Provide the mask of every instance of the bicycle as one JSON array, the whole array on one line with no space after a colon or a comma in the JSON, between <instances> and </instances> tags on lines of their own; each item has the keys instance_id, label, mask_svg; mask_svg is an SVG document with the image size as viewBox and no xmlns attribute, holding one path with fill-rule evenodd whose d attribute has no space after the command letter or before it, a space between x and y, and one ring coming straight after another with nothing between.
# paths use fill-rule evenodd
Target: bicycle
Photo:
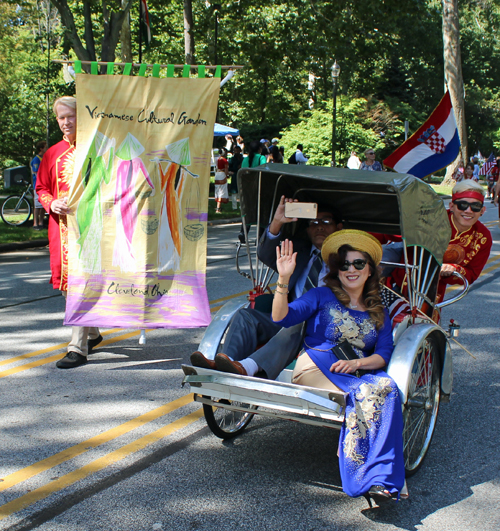
<instances>
[{"instance_id":1,"label":"bicycle","mask_svg":"<svg viewBox=\"0 0 500 531\"><path fill-rule=\"evenodd\" d=\"M17 194L8 196L3 203L0 213L2 220L7 224L11 226L20 226L26 223L30 219L33 209L32 202L27 198L30 197L33 199L33 188L32 183L25 180L22 182L28 186L21 195Z\"/></svg>"}]
</instances>

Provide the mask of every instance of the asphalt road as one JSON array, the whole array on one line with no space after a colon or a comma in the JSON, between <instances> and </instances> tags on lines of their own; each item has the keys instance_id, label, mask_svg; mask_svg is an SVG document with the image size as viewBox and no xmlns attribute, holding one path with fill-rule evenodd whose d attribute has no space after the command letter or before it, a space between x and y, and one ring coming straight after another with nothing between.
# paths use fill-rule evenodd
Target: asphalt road
<instances>
[{"instance_id":1,"label":"asphalt road","mask_svg":"<svg viewBox=\"0 0 500 531\"><path fill-rule=\"evenodd\" d=\"M232 530L360 530L479 531L500 529L500 463L498 453L500 426L500 371L498 334L500 306L500 234L497 211L490 204L483 219L493 232L494 248L484 272L467 297L444 311L445 320L454 317L462 326L459 340L475 357L454 346L454 391L451 403L442 405L433 442L422 469L408 481L410 499L385 508L369 510L364 499L351 499L342 493L336 455L338 435L335 430L255 417L244 434L226 443L211 435L188 389L181 388L181 363L186 363L202 337L203 329L158 330L147 332L147 345L138 345L138 330L106 330L104 343L83 367L68 371L55 369L55 361L63 355L70 332L61 326L65 302L48 284L48 253L46 248L0 255L0 401L0 530L90 531L99 530L133 531L152 530L219 531ZM208 270L208 296L214 310L228 298L249 289L249 281L237 275L234 265L234 244L239 225L209 228Z\"/></svg>"}]
</instances>

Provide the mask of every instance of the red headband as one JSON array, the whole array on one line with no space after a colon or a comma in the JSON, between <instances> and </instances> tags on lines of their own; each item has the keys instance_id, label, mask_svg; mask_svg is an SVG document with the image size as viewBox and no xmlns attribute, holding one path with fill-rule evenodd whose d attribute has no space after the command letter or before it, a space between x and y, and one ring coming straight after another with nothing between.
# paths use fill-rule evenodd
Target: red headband
<instances>
[{"instance_id":1,"label":"red headband","mask_svg":"<svg viewBox=\"0 0 500 531\"><path fill-rule=\"evenodd\" d=\"M475 199L481 202L482 203L484 203L484 196L479 192L478 192L471 190L466 190L466 191L458 193L452 195L452 201L455 201L464 198L470 198Z\"/></svg>"}]
</instances>

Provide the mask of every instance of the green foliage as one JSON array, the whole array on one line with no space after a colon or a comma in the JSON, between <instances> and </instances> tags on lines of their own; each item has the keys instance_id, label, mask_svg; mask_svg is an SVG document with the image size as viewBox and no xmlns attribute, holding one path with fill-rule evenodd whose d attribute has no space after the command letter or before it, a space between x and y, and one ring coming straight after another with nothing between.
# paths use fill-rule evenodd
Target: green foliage
<instances>
[{"instance_id":1,"label":"green foliage","mask_svg":"<svg viewBox=\"0 0 500 531\"><path fill-rule=\"evenodd\" d=\"M410 131L415 131L439 102L443 92L442 4L440 0L283 0L225 0L217 13L212 2L193 2L195 55L197 64L212 64L217 54L219 64L236 64L244 67L221 91L218 119L221 123L238 127L247 141L275 136L283 129L288 157L300 141L314 163L328 165L331 157L331 109L332 91L331 66L336 58L341 68L338 84L337 159L343 164L352 149L362 152L368 146L376 148L378 160L382 160L404 141L404 119L410 121ZM48 0L4 0L0 17L0 116L2 123L0 150L0 167L27 163L33 152L33 143L45 136L47 91L51 102L56 96L74 92L74 86L63 83L60 66L52 64L47 75L47 29L44 21ZM500 70L496 67L500 59L500 3L496 0L461 0L460 9L463 68L466 91L466 116L469 132L469 150L487 153L495 147L500 149ZM150 49L142 51L144 63L184 63L183 0L148 0L153 39ZM98 55L103 34L103 2L95 0L68 0L79 35L83 37L85 6L91 11L93 37ZM72 54L68 37L57 20L52 20L51 58ZM138 4L134 2L130 12L133 57L138 61ZM120 0L108 0L109 9L115 12L120 8ZM60 135L53 120L50 126L55 141ZM307 88L310 74L315 76L314 87ZM309 99L314 100L314 111L307 110ZM216 15L218 38L215 44Z\"/></svg>"},{"instance_id":2,"label":"green foliage","mask_svg":"<svg viewBox=\"0 0 500 531\"><path fill-rule=\"evenodd\" d=\"M388 97L385 102L372 99L343 97L338 104L337 113L336 144L336 165L345 166L352 150L356 151L361 158L366 148L372 148L376 150L378 160L382 161L386 157L404 140L404 122L407 118L416 127L420 126L422 118L409 105ZM303 144L305 153L310 157L309 163L314 165L329 166L331 162L332 152L332 108L330 103L326 111L321 109L306 112L302 121L285 129L282 134L281 144L285 146L285 151L291 155L299 143Z\"/></svg>"},{"instance_id":3,"label":"green foliage","mask_svg":"<svg viewBox=\"0 0 500 531\"><path fill-rule=\"evenodd\" d=\"M43 14L35 10L36 4L29 2L19 5L6 3L6 9L0 12L0 121L2 125L0 132L0 169L21 165L28 165L35 152L34 146L37 141L46 139L47 111L47 93L51 102L56 96L74 93L74 87L67 87L62 79L60 66L48 61L46 39L42 24ZM51 142L61 139L57 125L50 109L49 129L52 133L50 137ZM53 28L51 45L57 47L51 53L59 55L57 48L60 38L57 28Z\"/></svg>"}]
</instances>

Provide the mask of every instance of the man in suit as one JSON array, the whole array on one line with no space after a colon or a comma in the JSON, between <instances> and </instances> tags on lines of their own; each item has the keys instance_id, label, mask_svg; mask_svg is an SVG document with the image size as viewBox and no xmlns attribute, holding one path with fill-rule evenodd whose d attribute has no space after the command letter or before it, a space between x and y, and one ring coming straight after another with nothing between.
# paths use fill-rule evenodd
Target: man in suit
<instances>
[{"instance_id":1,"label":"man in suit","mask_svg":"<svg viewBox=\"0 0 500 531\"><path fill-rule=\"evenodd\" d=\"M196 366L238 374L252 376L258 372L264 372L268 379L275 379L283 369L295 358L302 335L302 324L285 330L272 321L270 314L246 307L235 314L228 329L224 343L224 353L217 354L214 360L207 359L201 352L196 352L191 355L191 363ZM317 218L308 221L306 232L307 238L292 239L297 256L296 268L289 282L288 288L290 301L300 296L309 289L323 284L321 279L329 272L321 259L321 247L326 237L336 231L342 229L342 224L329 207L319 207ZM282 196L273 219L261 238L258 250L259 260L276 271L276 247L280 244L283 225L298 220L285 217L285 203L294 201ZM258 345L263 345L261 348L257 350Z\"/></svg>"}]
</instances>

